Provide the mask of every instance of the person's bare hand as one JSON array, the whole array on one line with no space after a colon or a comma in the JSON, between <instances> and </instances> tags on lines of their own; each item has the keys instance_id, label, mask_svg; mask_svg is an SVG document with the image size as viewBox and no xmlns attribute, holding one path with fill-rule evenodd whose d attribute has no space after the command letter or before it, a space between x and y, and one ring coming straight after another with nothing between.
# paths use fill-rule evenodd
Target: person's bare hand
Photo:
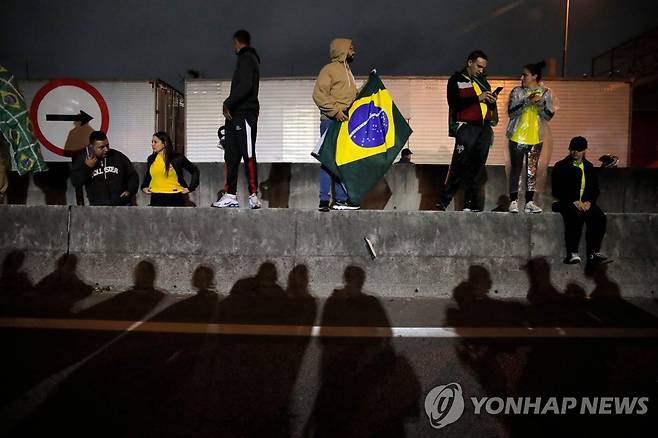
<instances>
[{"instance_id":1,"label":"person's bare hand","mask_svg":"<svg viewBox=\"0 0 658 438\"><path fill-rule=\"evenodd\" d=\"M147 194L150 194L151 192L150 188L148 187L146 187L142 189L143 192Z\"/></svg>"},{"instance_id":2,"label":"person's bare hand","mask_svg":"<svg viewBox=\"0 0 658 438\"><path fill-rule=\"evenodd\" d=\"M491 103L495 103L497 99L497 96L493 93L489 91L485 91L478 96L479 101L482 102Z\"/></svg>"},{"instance_id":3,"label":"person's bare hand","mask_svg":"<svg viewBox=\"0 0 658 438\"><path fill-rule=\"evenodd\" d=\"M190 190L188 188L184 187L183 187L181 191L181 193L186 194L190 193Z\"/></svg>"},{"instance_id":4,"label":"person's bare hand","mask_svg":"<svg viewBox=\"0 0 658 438\"><path fill-rule=\"evenodd\" d=\"M336 119L341 122L348 120L348 118L346 114L342 111L339 111L336 115Z\"/></svg>"},{"instance_id":5,"label":"person's bare hand","mask_svg":"<svg viewBox=\"0 0 658 438\"><path fill-rule=\"evenodd\" d=\"M85 159L85 165L89 167L90 168L94 168L96 165L98 161L98 158L94 155L90 156L86 156L88 157Z\"/></svg>"},{"instance_id":6,"label":"person's bare hand","mask_svg":"<svg viewBox=\"0 0 658 438\"><path fill-rule=\"evenodd\" d=\"M579 201L574 201L574 203L573 203L576 208L581 211L586 211L583 203L582 202L578 200Z\"/></svg>"},{"instance_id":7,"label":"person's bare hand","mask_svg":"<svg viewBox=\"0 0 658 438\"><path fill-rule=\"evenodd\" d=\"M584 201L586 202L582 202L583 207L583 211L588 211L591 207L591 203L588 201Z\"/></svg>"},{"instance_id":8,"label":"person's bare hand","mask_svg":"<svg viewBox=\"0 0 658 438\"><path fill-rule=\"evenodd\" d=\"M534 104L539 102L541 98L541 95L538 93L532 93L528 98L529 101Z\"/></svg>"},{"instance_id":9,"label":"person's bare hand","mask_svg":"<svg viewBox=\"0 0 658 438\"><path fill-rule=\"evenodd\" d=\"M232 116L229 109L228 109L225 104L223 107L223 114L227 121L228 120L232 120Z\"/></svg>"}]
</instances>

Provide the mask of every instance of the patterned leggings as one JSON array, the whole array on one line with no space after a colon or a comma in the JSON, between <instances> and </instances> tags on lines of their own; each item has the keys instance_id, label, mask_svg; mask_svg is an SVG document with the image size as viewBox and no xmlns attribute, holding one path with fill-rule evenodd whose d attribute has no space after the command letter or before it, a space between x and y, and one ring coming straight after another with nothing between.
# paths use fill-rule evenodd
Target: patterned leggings
<instances>
[{"instance_id":1,"label":"patterned leggings","mask_svg":"<svg viewBox=\"0 0 658 438\"><path fill-rule=\"evenodd\" d=\"M531 145L525 145L510 141L509 146L510 160L511 166L509 180L510 198L515 201L522 186L521 171L525 163L526 167L526 201L531 201L536 189L536 179L538 168L538 164L542 147L542 143Z\"/></svg>"}]
</instances>

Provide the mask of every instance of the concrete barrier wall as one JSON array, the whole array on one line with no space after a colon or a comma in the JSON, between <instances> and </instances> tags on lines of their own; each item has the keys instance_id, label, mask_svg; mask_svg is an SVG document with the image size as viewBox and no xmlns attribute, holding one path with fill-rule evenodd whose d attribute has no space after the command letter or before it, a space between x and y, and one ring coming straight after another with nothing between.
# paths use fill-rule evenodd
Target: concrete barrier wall
<instances>
[{"instance_id":1,"label":"concrete barrier wall","mask_svg":"<svg viewBox=\"0 0 658 438\"><path fill-rule=\"evenodd\" d=\"M443 165L395 165L361 203L364 209L416 211L432 209L437 201L448 167ZM261 196L265 207L305 209L312 210L318 207L318 186L319 164L261 163L258 167ZM658 169L601 169L601 183L602 193L599 203L607 212L632 213L658 213ZM51 163L51 172L20 178L14 173L10 182L9 203L35 205L76 205L75 193L68 180L68 163ZM224 167L222 163L202 163L200 187L189 198L194 205L206 207L216 200L218 191L224 186ZM485 208L489 212L497 207L507 208L507 185L504 166L487 166L487 181L484 186ZM242 205L247 205L245 173L239 169L238 196ZM538 204L549 208L552 201L548 188L544 187L537 197ZM150 197L140 192L136 199L137 205L148 205ZM145 169L144 163L135 163L141 179ZM462 199L459 193L452 208L461 209Z\"/></svg>"},{"instance_id":2,"label":"concrete barrier wall","mask_svg":"<svg viewBox=\"0 0 658 438\"><path fill-rule=\"evenodd\" d=\"M6 277L14 271L24 271L34 280L39 280L54 270L56 260L61 256L66 254L68 249L68 229L69 207L61 206L0 206L0 258L3 262L2 269L2 278Z\"/></svg>"},{"instance_id":3,"label":"concrete barrier wall","mask_svg":"<svg viewBox=\"0 0 658 438\"><path fill-rule=\"evenodd\" d=\"M541 278L563 290L572 282L588 292L603 283L612 294L617 290L623 296L653 297L658 279L658 214L608 214L609 223L603 251L616 260L597 278L585 277L582 266L563 266L562 222L559 215L550 213L532 216L489 213L378 211L337 212L323 213L290 209L234 210L135 207L131 208L92 207L70 207L70 229L67 207L0 207L2 232L0 241L3 258L12 251L24 252L26 259L23 268L35 283L54 268L58 257L68 253L75 256L77 277L89 285L121 290L133 285L136 266L142 261L150 261L156 269L155 286L169 292L190 292L193 272L202 264L213 269L218 292L227 293L236 280L254 276L267 261L275 264L278 282L285 283L294 266L303 265L308 268L310 289L316 296L327 296L343 283L343 272L348 265L360 266L366 274L365 289L376 295L394 297L449 296L456 285L468 277L470 266L482 265L491 275L493 295L525 297L530 287L528 263L541 271ZM372 242L377 257L373 259L366 245L365 236Z\"/></svg>"}]
</instances>

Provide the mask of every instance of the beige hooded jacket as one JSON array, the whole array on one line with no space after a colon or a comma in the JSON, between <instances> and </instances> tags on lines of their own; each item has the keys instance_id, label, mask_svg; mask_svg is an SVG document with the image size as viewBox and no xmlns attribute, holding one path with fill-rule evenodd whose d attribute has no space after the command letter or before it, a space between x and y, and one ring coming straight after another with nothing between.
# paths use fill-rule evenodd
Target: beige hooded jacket
<instances>
[{"instance_id":1,"label":"beige hooded jacket","mask_svg":"<svg viewBox=\"0 0 658 438\"><path fill-rule=\"evenodd\" d=\"M333 119L340 110L345 111L355 101L357 94L357 89L354 77L346 61L347 55L352 42L350 39L345 39L339 38L332 41L330 45L330 53L332 62L324 66L317 77L313 94L313 99L320 110L322 119Z\"/></svg>"}]
</instances>

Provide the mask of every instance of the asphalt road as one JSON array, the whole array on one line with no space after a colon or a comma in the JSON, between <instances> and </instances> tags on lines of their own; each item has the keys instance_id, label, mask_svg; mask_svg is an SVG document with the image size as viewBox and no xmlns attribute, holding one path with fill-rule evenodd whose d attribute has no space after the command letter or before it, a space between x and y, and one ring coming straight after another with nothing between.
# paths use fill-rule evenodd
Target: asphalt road
<instances>
[{"instance_id":1,"label":"asphalt road","mask_svg":"<svg viewBox=\"0 0 658 438\"><path fill-rule=\"evenodd\" d=\"M468 283L456 288L453 300L411 299L380 299L349 283L327 300L316 299L301 286L284 288L245 279L224 296L202 287L196 295L174 296L141 286L118 294L79 288L76 284L0 294L0 344L3 348L0 380L0 436L96 436L121 437L166 436L219 437L338 436L442 437L645 436L655 429L658 389L658 302L650 300L630 302L614 296L586 297L576 291L535 290L526 300L498 300ZM434 387L458 383L460 396L428 397ZM431 427L428 412L433 415L439 428Z\"/></svg>"}]
</instances>

